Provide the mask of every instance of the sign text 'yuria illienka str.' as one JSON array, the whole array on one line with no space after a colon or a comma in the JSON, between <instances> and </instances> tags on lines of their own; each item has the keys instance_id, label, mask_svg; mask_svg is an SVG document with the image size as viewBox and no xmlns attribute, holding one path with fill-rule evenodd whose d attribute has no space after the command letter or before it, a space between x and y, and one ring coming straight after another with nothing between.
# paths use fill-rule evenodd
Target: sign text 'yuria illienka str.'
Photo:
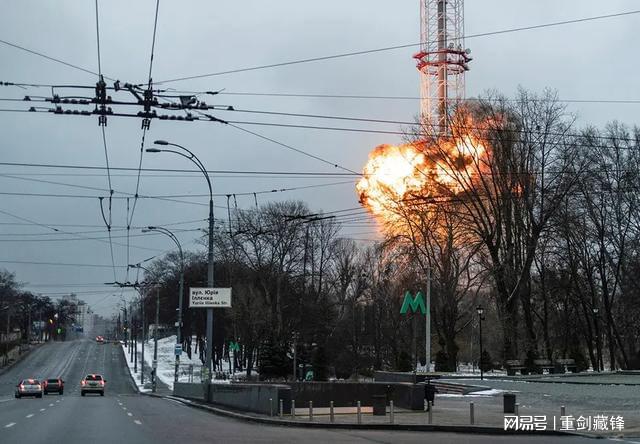
<instances>
[{"instance_id":1,"label":"sign text 'yuria illienka str.'","mask_svg":"<svg viewBox=\"0 0 640 444\"><path fill-rule=\"evenodd\" d=\"M190 293L189 308L231 308L231 288L190 288Z\"/></svg>"}]
</instances>

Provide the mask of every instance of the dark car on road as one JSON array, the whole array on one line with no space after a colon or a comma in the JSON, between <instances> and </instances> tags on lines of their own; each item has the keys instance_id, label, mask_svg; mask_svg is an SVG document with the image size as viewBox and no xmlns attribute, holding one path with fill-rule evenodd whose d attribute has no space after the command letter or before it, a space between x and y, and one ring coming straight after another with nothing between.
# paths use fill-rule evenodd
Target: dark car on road
<instances>
[{"instance_id":1,"label":"dark car on road","mask_svg":"<svg viewBox=\"0 0 640 444\"><path fill-rule=\"evenodd\" d=\"M98 374L88 374L81 382L81 396L85 396L86 393L98 393L103 397L105 388L106 380L103 379L102 375Z\"/></svg>"},{"instance_id":2,"label":"dark car on road","mask_svg":"<svg viewBox=\"0 0 640 444\"><path fill-rule=\"evenodd\" d=\"M63 396L64 386L64 381L60 378L55 378L53 379L46 379L43 383L43 390L45 395L52 393L57 393Z\"/></svg>"},{"instance_id":3,"label":"dark car on road","mask_svg":"<svg viewBox=\"0 0 640 444\"><path fill-rule=\"evenodd\" d=\"M42 399L42 385L40 381L36 379L23 379L16 387L15 394L15 398L20 398L24 396L34 396Z\"/></svg>"}]
</instances>

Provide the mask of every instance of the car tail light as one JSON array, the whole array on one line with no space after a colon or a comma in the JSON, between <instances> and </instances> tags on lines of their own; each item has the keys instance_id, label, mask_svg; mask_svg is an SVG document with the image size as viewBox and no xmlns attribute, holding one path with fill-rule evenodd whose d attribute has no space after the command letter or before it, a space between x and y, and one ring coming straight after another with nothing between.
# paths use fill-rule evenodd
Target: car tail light
<instances>
[{"instance_id":1,"label":"car tail light","mask_svg":"<svg viewBox=\"0 0 640 444\"><path fill-rule=\"evenodd\" d=\"M104 380L101 380L100 383L101 386L104 386Z\"/></svg>"},{"instance_id":2,"label":"car tail light","mask_svg":"<svg viewBox=\"0 0 640 444\"><path fill-rule=\"evenodd\" d=\"M24 385L22 384L20 384L19 388L20 390L24 390Z\"/></svg>"},{"instance_id":3,"label":"car tail light","mask_svg":"<svg viewBox=\"0 0 640 444\"><path fill-rule=\"evenodd\" d=\"M82 386L86 385L86 381L84 380L82 380L81 383Z\"/></svg>"}]
</instances>

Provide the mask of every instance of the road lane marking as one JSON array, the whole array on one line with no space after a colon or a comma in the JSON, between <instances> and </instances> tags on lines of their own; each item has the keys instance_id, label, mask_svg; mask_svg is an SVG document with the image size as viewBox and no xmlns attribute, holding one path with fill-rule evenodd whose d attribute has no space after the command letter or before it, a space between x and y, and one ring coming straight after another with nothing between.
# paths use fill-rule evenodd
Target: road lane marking
<instances>
[{"instance_id":1,"label":"road lane marking","mask_svg":"<svg viewBox=\"0 0 640 444\"><path fill-rule=\"evenodd\" d=\"M53 407L54 405L55 404L51 403L50 402L49 407Z\"/></svg>"},{"instance_id":2,"label":"road lane marking","mask_svg":"<svg viewBox=\"0 0 640 444\"><path fill-rule=\"evenodd\" d=\"M45 411L47 409L45 408L41 408L40 411L41 412Z\"/></svg>"},{"instance_id":3,"label":"road lane marking","mask_svg":"<svg viewBox=\"0 0 640 444\"><path fill-rule=\"evenodd\" d=\"M133 416L131 412L127 412L128 417L129 416Z\"/></svg>"},{"instance_id":4,"label":"road lane marking","mask_svg":"<svg viewBox=\"0 0 640 444\"><path fill-rule=\"evenodd\" d=\"M17 423L12 423L14 422L10 423L6 425L5 424L5 428L9 428L15 425Z\"/></svg>"},{"instance_id":5,"label":"road lane marking","mask_svg":"<svg viewBox=\"0 0 640 444\"><path fill-rule=\"evenodd\" d=\"M125 407L121 407L124 408L122 409L126 411L128 409Z\"/></svg>"},{"instance_id":6,"label":"road lane marking","mask_svg":"<svg viewBox=\"0 0 640 444\"><path fill-rule=\"evenodd\" d=\"M34 416L34 414L30 414L26 416L26 418L30 418Z\"/></svg>"},{"instance_id":7,"label":"road lane marking","mask_svg":"<svg viewBox=\"0 0 640 444\"><path fill-rule=\"evenodd\" d=\"M141 425L141 421L137 420L134 420L134 423L138 424L136 425Z\"/></svg>"},{"instance_id":8,"label":"road lane marking","mask_svg":"<svg viewBox=\"0 0 640 444\"><path fill-rule=\"evenodd\" d=\"M57 400L56 403L59 403L60 401L61 400Z\"/></svg>"}]
</instances>

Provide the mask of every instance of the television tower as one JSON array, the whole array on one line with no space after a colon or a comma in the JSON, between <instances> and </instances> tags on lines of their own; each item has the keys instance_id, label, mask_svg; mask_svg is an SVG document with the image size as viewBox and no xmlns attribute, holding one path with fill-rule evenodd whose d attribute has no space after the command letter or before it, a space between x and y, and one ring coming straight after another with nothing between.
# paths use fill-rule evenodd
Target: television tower
<instances>
[{"instance_id":1,"label":"television tower","mask_svg":"<svg viewBox=\"0 0 640 444\"><path fill-rule=\"evenodd\" d=\"M473 59L469 56L470 50L464 48L464 0L420 0L421 36L421 42L420 51L413 56L417 63L417 67L420 73L421 95L421 107L420 111L421 123L428 128L433 128L433 134L446 134L451 105L455 106L460 100L464 99L465 88L464 83L464 73L469 70L468 63Z\"/></svg>"}]
</instances>

